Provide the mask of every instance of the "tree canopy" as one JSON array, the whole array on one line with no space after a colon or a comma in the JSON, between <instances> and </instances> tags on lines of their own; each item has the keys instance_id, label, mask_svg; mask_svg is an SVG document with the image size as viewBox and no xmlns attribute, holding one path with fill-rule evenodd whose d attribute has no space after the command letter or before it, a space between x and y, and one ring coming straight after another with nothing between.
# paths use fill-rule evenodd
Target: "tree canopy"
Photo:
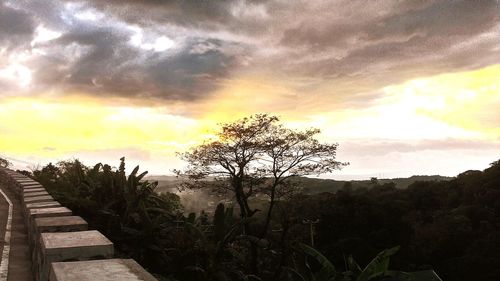
<instances>
[{"instance_id":1,"label":"tree canopy","mask_svg":"<svg viewBox=\"0 0 500 281\"><path fill-rule=\"evenodd\" d=\"M2 167L6 168L10 166L11 164L9 160L8 162L8 160L1 157L0 158L0 167Z\"/></svg>"},{"instance_id":2,"label":"tree canopy","mask_svg":"<svg viewBox=\"0 0 500 281\"><path fill-rule=\"evenodd\" d=\"M210 139L186 152L179 155L190 165L183 173L177 172L197 181L212 177L219 183L215 186L219 189L232 192L240 208L241 217L251 217L257 210L248 205L248 199L258 193L267 194L270 198L270 213L275 200L292 192L288 179L300 176L317 175L331 172L347 164L336 160L337 143L325 144L316 139L321 130L313 128L302 131L290 129L281 124L278 117L265 114L258 114L229 123L222 124L214 139Z\"/></svg>"}]
</instances>

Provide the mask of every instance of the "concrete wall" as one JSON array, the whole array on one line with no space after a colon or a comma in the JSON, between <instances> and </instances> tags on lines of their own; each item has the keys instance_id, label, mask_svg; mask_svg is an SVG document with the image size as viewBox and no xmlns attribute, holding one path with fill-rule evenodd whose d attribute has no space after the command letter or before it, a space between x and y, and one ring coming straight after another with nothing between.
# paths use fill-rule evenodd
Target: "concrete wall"
<instances>
[{"instance_id":1,"label":"concrete wall","mask_svg":"<svg viewBox=\"0 0 500 281\"><path fill-rule=\"evenodd\" d=\"M36 280L43 281L49 280L54 281L105 280L137 280L152 281L156 279L133 260L129 259L113 259L114 251L113 243L97 230L88 230L88 223L80 217L73 215L71 210L59 204L45 189L42 185L21 174L11 170L0 167L0 182L16 194L17 198L10 198L13 203L21 204L28 233L28 238L32 255L32 270Z\"/></svg>"}]
</instances>

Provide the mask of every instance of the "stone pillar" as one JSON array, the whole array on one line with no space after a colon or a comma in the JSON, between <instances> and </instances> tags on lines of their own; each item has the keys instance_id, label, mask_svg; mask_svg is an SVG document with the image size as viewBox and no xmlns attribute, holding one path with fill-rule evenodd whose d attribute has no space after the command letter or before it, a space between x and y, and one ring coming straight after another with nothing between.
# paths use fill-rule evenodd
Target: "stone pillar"
<instances>
[{"instance_id":1,"label":"stone pillar","mask_svg":"<svg viewBox=\"0 0 500 281\"><path fill-rule=\"evenodd\" d=\"M33 241L32 253L31 257L33 266L32 272L36 272L38 267L34 266L39 262L40 252L41 247L40 242L41 233L67 232L80 231L84 231L88 230L88 223L82 218L78 216L62 216L58 217L43 217L34 219L34 228Z\"/></svg>"},{"instance_id":2,"label":"stone pillar","mask_svg":"<svg viewBox=\"0 0 500 281\"><path fill-rule=\"evenodd\" d=\"M52 264L50 275L50 281L64 281L87 280L110 281L126 280L129 281L157 281L157 279L147 272L138 264L133 259L109 259L107 260L79 261L77 262L57 262Z\"/></svg>"},{"instance_id":3,"label":"stone pillar","mask_svg":"<svg viewBox=\"0 0 500 281\"><path fill-rule=\"evenodd\" d=\"M112 258L114 253L113 243L98 231L91 231L68 232L56 233L41 233L40 243L41 245L38 270L35 274L37 281L47 281L51 264L54 262L95 259L100 258Z\"/></svg>"}]
</instances>

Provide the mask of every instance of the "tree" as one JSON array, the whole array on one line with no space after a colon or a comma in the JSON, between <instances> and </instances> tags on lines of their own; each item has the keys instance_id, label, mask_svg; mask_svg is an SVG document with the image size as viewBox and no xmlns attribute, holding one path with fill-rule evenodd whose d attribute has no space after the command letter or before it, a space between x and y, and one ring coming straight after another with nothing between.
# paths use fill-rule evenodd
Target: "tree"
<instances>
[{"instance_id":1,"label":"tree","mask_svg":"<svg viewBox=\"0 0 500 281\"><path fill-rule=\"evenodd\" d=\"M222 124L221 131L216 133L216 139L212 139L180 155L189 165L184 173L178 172L196 181L199 181L213 176L218 182L217 189L229 190L233 193L240 208L240 214L242 218L250 218L259 210L252 208L249 204L248 199L257 193L266 193L270 198L270 213L276 200L290 192L287 188L291 185L288 179L308 175L328 173L347 164L335 161L338 144L322 144L314 137L320 133L320 129L310 129L303 131L298 131L286 128L280 123L278 117L265 114L258 114L230 123Z\"/></svg>"},{"instance_id":2,"label":"tree","mask_svg":"<svg viewBox=\"0 0 500 281\"><path fill-rule=\"evenodd\" d=\"M9 160L8 162L8 160L1 157L0 158L0 167L6 168L10 166L11 164Z\"/></svg>"},{"instance_id":3,"label":"tree","mask_svg":"<svg viewBox=\"0 0 500 281\"><path fill-rule=\"evenodd\" d=\"M302 131L289 129L280 124L278 117L265 114L258 114L229 123L222 124L220 131L216 133L216 138L208 140L187 152L180 154L181 158L187 162L188 166L185 172L176 171L180 175L185 175L196 182L189 187L206 187L210 185L195 184L208 178L214 178L216 184L210 186L219 191L228 191L233 194L240 210L240 215L243 220L253 217L259 210L249 204L249 199L258 193L269 195L269 202L264 221L264 226L259 232L251 229L249 223L244 224L246 234L257 236L262 239L266 237L269 227L274 207L277 201L293 192L294 186L290 179L302 176L328 173L347 164L336 161L337 144L322 144L315 137L321 131L313 128Z\"/></svg>"}]
</instances>

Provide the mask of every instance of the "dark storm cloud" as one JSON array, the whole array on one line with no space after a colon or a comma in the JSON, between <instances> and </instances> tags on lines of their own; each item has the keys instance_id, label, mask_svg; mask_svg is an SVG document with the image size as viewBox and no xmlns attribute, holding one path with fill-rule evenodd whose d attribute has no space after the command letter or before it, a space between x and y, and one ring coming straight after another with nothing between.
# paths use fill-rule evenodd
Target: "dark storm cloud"
<instances>
[{"instance_id":1,"label":"dark storm cloud","mask_svg":"<svg viewBox=\"0 0 500 281\"><path fill-rule=\"evenodd\" d=\"M152 51L146 52L129 44L130 31L122 31L117 29L103 28L96 26L87 26L82 29L80 25L80 29L69 32L49 44L54 49L53 56L57 57L57 53L65 53L64 49L73 46L79 49L80 54L73 57L55 59L51 58L44 60L45 67L40 70L38 83L48 85L57 85L69 89L75 89L95 94L105 94L133 98L157 98L171 100L194 100L205 97L215 88L219 80L229 76L230 69L234 66L237 59L224 51L229 43L203 38L189 38L176 50L167 50L166 54Z\"/></svg>"},{"instance_id":2,"label":"dark storm cloud","mask_svg":"<svg viewBox=\"0 0 500 281\"><path fill-rule=\"evenodd\" d=\"M35 24L30 14L22 10L15 9L7 6L3 3L0 3L0 47L12 48L29 43L33 34L35 28Z\"/></svg>"},{"instance_id":3,"label":"dark storm cloud","mask_svg":"<svg viewBox=\"0 0 500 281\"><path fill-rule=\"evenodd\" d=\"M239 55L245 48L244 44L186 33L180 35L163 30L149 29L140 25L132 25L120 21L88 4L71 2L63 2L45 7L29 1L25 2L16 2L18 9L6 10L9 15L9 23L15 23L20 20L10 20L11 16L19 17L20 12L24 16L39 19L37 23L31 22L30 29L23 30L10 28L7 39L11 44L16 36L23 35L28 43L34 38L33 30L38 24L63 33L58 39L40 43L30 49L29 44L25 50L42 50L30 58L30 68L33 72L35 87L39 90L55 88L71 91L77 90L89 94L118 96L132 98L153 98L171 100L194 100L206 97L215 89L220 80L230 77L232 68L236 67L245 55ZM155 40L166 35L175 45L170 49L158 51L154 49ZM145 42L138 42L134 45L131 40L138 32ZM99 17L98 21L81 19L89 15Z\"/></svg>"},{"instance_id":4,"label":"dark storm cloud","mask_svg":"<svg viewBox=\"0 0 500 281\"><path fill-rule=\"evenodd\" d=\"M457 59L457 53L452 53L452 48L467 41L472 40L477 36L499 26L500 8L498 1L441 1L412 6L408 9L407 2L400 2L394 1L395 4L379 16L376 5L373 10L365 19L349 21L343 20L339 22L327 21L328 17L320 17L326 21L313 21L309 25L307 19L298 23L296 27L290 28L284 31L281 44L295 48L303 48L304 52L300 52L295 55L299 58L308 52L323 54L330 52L333 56L323 55L305 62L297 64L297 68L308 71L312 74L325 76L338 75L368 74L373 66L375 71L386 70L394 70L395 74L400 67L402 71L409 64L421 64L429 66L434 63L438 64L444 61L454 64L455 60L449 60L449 56L453 56ZM491 38L489 45L483 45L484 49L478 51L476 44L461 48L460 52L464 54L462 62L464 67L477 60L481 57L499 58L499 50L491 50L491 46L498 45L497 38ZM470 58L469 48L476 49L476 54ZM439 69L439 71L452 70L448 69ZM357 5L353 2L352 9Z\"/></svg>"},{"instance_id":5,"label":"dark storm cloud","mask_svg":"<svg viewBox=\"0 0 500 281\"><path fill-rule=\"evenodd\" d=\"M179 99L195 99L201 94L215 90L217 83L222 78L230 76L230 72L234 63L234 59L226 55L219 49L222 42L215 40L211 40L195 39L184 49L178 54L172 58L168 57L161 59L151 65L147 70L155 85L160 88L170 88L173 97Z\"/></svg>"},{"instance_id":6,"label":"dark storm cloud","mask_svg":"<svg viewBox=\"0 0 500 281\"><path fill-rule=\"evenodd\" d=\"M342 102L351 97L360 97L368 103L380 94L379 87L418 77L453 71L473 69L499 62L500 8L498 1L350 1L284 1L272 0L252 1L140 0L108 1L29 1L19 0L0 6L0 45L19 46L34 53L28 63L32 72L35 86L40 88L61 87L66 90L79 90L91 94L105 94L134 98L153 98L190 101L205 98L218 89L220 82L246 71L278 74L282 77L311 78L314 82L294 83L296 92L314 92L326 83L336 86L323 95L336 94ZM35 28L40 25L63 33L58 39L39 44L33 48L28 44L33 38ZM162 35L173 41L172 49L157 51L139 45L145 43L151 44ZM133 45L131 40L139 31L144 42ZM84 19L90 15L97 19Z\"/></svg>"},{"instance_id":7,"label":"dark storm cloud","mask_svg":"<svg viewBox=\"0 0 500 281\"><path fill-rule=\"evenodd\" d=\"M192 0L148 0L144 1L138 0L113 0L109 1L95 0L89 1L95 6L107 12L115 15L130 23L134 23L145 25L163 24L167 23L191 28L237 30L252 30L257 31L255 25L260 27L266 23L261 21L259 13L264 12L266 5L270 7L278 6L273 1L263 0L254 0L250 1L240 0L210 0L206 1Z\"/></svg>"}]
</instances>

